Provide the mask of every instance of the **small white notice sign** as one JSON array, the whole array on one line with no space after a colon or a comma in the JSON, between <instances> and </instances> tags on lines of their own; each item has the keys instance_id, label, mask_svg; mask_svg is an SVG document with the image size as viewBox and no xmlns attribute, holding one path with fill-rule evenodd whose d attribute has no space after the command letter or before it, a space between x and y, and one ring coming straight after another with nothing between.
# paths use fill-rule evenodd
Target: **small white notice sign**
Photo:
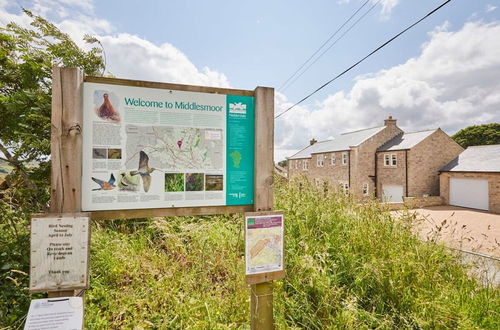
<instances>
[{"instance_id":1,"label":"small white notice sign","mask_svg":"<svg viewBox=\"0 0 500 330\"><path fill-rule=\"evenodd\" d=\"M79 330L83 328L83 299L80 297L66 297L62 298L53 298L32 300L30 306L24 329L29 330L49 329L56 330Z\"/></svg>"},{"instance_id":2,"label":"small white notice sign","mask_svg":"<svg viewBox=\"0 0 500 330\"><path fill-rule=\"evenodd\" d=\"M69 216L52 216L48 215L47 217L39 216L33 216L31 224L31 254L30 277L30 292L56 291L61 290L82 289L88 287L88 253L90 236L89 223L89 217L81 215Z\"/></svg>"}]
</instances>

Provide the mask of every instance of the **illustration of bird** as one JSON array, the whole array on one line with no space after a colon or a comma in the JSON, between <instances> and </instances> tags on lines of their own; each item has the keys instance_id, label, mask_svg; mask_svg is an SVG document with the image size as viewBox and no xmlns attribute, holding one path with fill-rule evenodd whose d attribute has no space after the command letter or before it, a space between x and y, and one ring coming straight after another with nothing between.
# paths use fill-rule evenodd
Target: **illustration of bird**
<instances>
[{"instance_id":1,"label":"illustration of bird","mask_svg":"<svg viewBox=\"0 0 500 330\"><path fill-rule=\"evenodd\" d=\"M109 95L106 93L103 94L104 101L97 111L97 113L100 118L110 120L116 122L120 122L120 116L118 112L114 108L109 99Z\"/></svg>"},{"instance_id":2,"label":"illustration of bird","mask_svg":"<svg viewBox=\"0 0 500 330\"><path fill-rule=\"evenodd\" d=\"M137 171L131 171L130 173L131 175L135 175L140 174L143 182L143 188L145 192L148 192L151 182L151 178L150 174L155 170L157 169L153 168L150 168L148 164L149 160L148 156L145 152L141 150L140 153L139 166Z\"/></svg>"},{"instance_id":3,"label":"illustration of bird","mask_svg":"<svg viewBox=\"0 0 500 330\"><path fill-rule=\"evenodd\" d=\"M93 189L93 191L100 190L111 190L115 188L116 187L114 184L115 182L115 178L113 174L111 174L109 181L106 181L92 177L92 180L98 184L99 184L100 188Z\"/></svg>"},{"instance_id":4,"label":"illustration of bird","mask_svg":"<svg viewBox=\"0 0 500 330\"><path fill-rule=\"evenodd\" d=\"M139 177L133 175L132 176L131 171L122 170L124 171L119 172L118 175L119 179L117 181L117 185L120 190L131 191L138 191L140 187L140 181Z\"/></svg>"}]
</instances>

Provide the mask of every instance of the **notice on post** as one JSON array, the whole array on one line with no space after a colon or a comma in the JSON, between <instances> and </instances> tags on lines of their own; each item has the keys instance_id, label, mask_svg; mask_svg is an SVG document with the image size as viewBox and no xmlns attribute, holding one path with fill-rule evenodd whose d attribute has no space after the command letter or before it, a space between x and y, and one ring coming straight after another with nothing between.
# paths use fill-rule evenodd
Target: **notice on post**
<instances>
[{"instance_id":1,"label":"notice on post","mask_svg":"<svg viewBox=\"0 0 500 330\"><path fill-rule=\"evenodd\" d=\"M274 214L272 215L265 215L257 216L253 215L245 217L245 253L246 275L250 275L280 271L284 271L284 246L283 242L284 228L284 221L283 214Z\"/></svg>"},{"instance_id":2,"label":"notice on post","mask_svg":"<svg viewBox=\"0 0 500 330\"><path fill-rule=\"evenodd\" d=\"M24 329L29 330L51 329L52 330L79 330L83 328L83 299L80 297L64 297L66 298L40 299L32 300L30 306Z\"/></svg>"},{"instance_id":3,"label":"notice on post","mask_svg":"<svg viewBox=\"0 0 500 330\"><path fill-rule=\"evenodd\" d=\"M81 216L76 216L72 217L33 217L31 224L31 255L30 278L30 292L54 291L69 289L80 289L88 287L88 253L90 236L89 233L89 217Z\"/></svg>"}]
</instances>

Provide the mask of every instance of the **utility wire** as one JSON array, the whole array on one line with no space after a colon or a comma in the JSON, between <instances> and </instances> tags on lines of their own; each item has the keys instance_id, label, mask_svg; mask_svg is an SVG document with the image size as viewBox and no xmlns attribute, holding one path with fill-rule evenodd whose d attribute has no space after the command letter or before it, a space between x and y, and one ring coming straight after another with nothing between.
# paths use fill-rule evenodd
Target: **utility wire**
<instances>
[{"instance_id":1,"label":"utility wire","mask_svg":"<svg viewBox=\"0 0 500 330\"><path fill-rule=\"evenodd\" d=\"M312 66L327 52L334 46L353 28L369 13L373 10L376 5L381 1L379 0L378 0L360 17L343 33L327 48L317 57L298 75L283 89L280 91L282 92L292 85L295 81L299 78Z\"/></svg>"},{"instance_id":2,"label":"utility wire","mask_svg":"<svg viewBox=\"0 0 500 330\"><path fill-rule=\"evenodd\" d=\"M413 27L421 22L452 1L453 0L447 0L427 14L391 38L364 57L336 76L322 85L312 92L276 116L275 115L275 119L276 119L303 102L322 89L343 75L348 72L368 58L393 41Z\"/></svg>"},{"instance_id":3,"label":"utility wire","mask_svg":"<svg viewBox=\"0 0 500 330\"><path fill-rule=\"evenodd\" d=\"M339 31L357 14L370 0L366 0L345 22L320 46L299 68L277 89L283 91L283 89L287 84L304 66L322 49Z\"/></svg>"}]
</instances>

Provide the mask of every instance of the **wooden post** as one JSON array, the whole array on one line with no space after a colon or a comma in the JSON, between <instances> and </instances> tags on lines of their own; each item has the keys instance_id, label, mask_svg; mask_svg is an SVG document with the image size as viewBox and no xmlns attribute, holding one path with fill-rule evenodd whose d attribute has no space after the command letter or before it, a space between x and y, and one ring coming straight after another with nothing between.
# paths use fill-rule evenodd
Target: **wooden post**
<instances>
[{"instance_id":1,"label":"wooden post","mask_svg":"<svg viewBox=\"0 0 500 330\"><path fill-rule=\"evenodd\" d=\"M254 195L254 211L271 211L273 208L273 179L274 159L273 155L274 149L274 88L258 87L255 90L255 164ZM251 285L251 329L274 329L273 308L273 281Z\"/></svg>"},{"instance_id":2,"label":"wooden post","mask_svg":"<svg viewBox=\"0 0 500 330\"><path fill-rule=\"evenodd\" d=\"M82 104L83 72L78 68L68 68L54 67L52 77L52 102L51 125L51 195L50 212L59 214L68 213L81 213L81 208L82 139L82 123L83 119ZM65 291L49 292L48 297L74 296L75 291Z\"/></svg>"}]
</instances>

